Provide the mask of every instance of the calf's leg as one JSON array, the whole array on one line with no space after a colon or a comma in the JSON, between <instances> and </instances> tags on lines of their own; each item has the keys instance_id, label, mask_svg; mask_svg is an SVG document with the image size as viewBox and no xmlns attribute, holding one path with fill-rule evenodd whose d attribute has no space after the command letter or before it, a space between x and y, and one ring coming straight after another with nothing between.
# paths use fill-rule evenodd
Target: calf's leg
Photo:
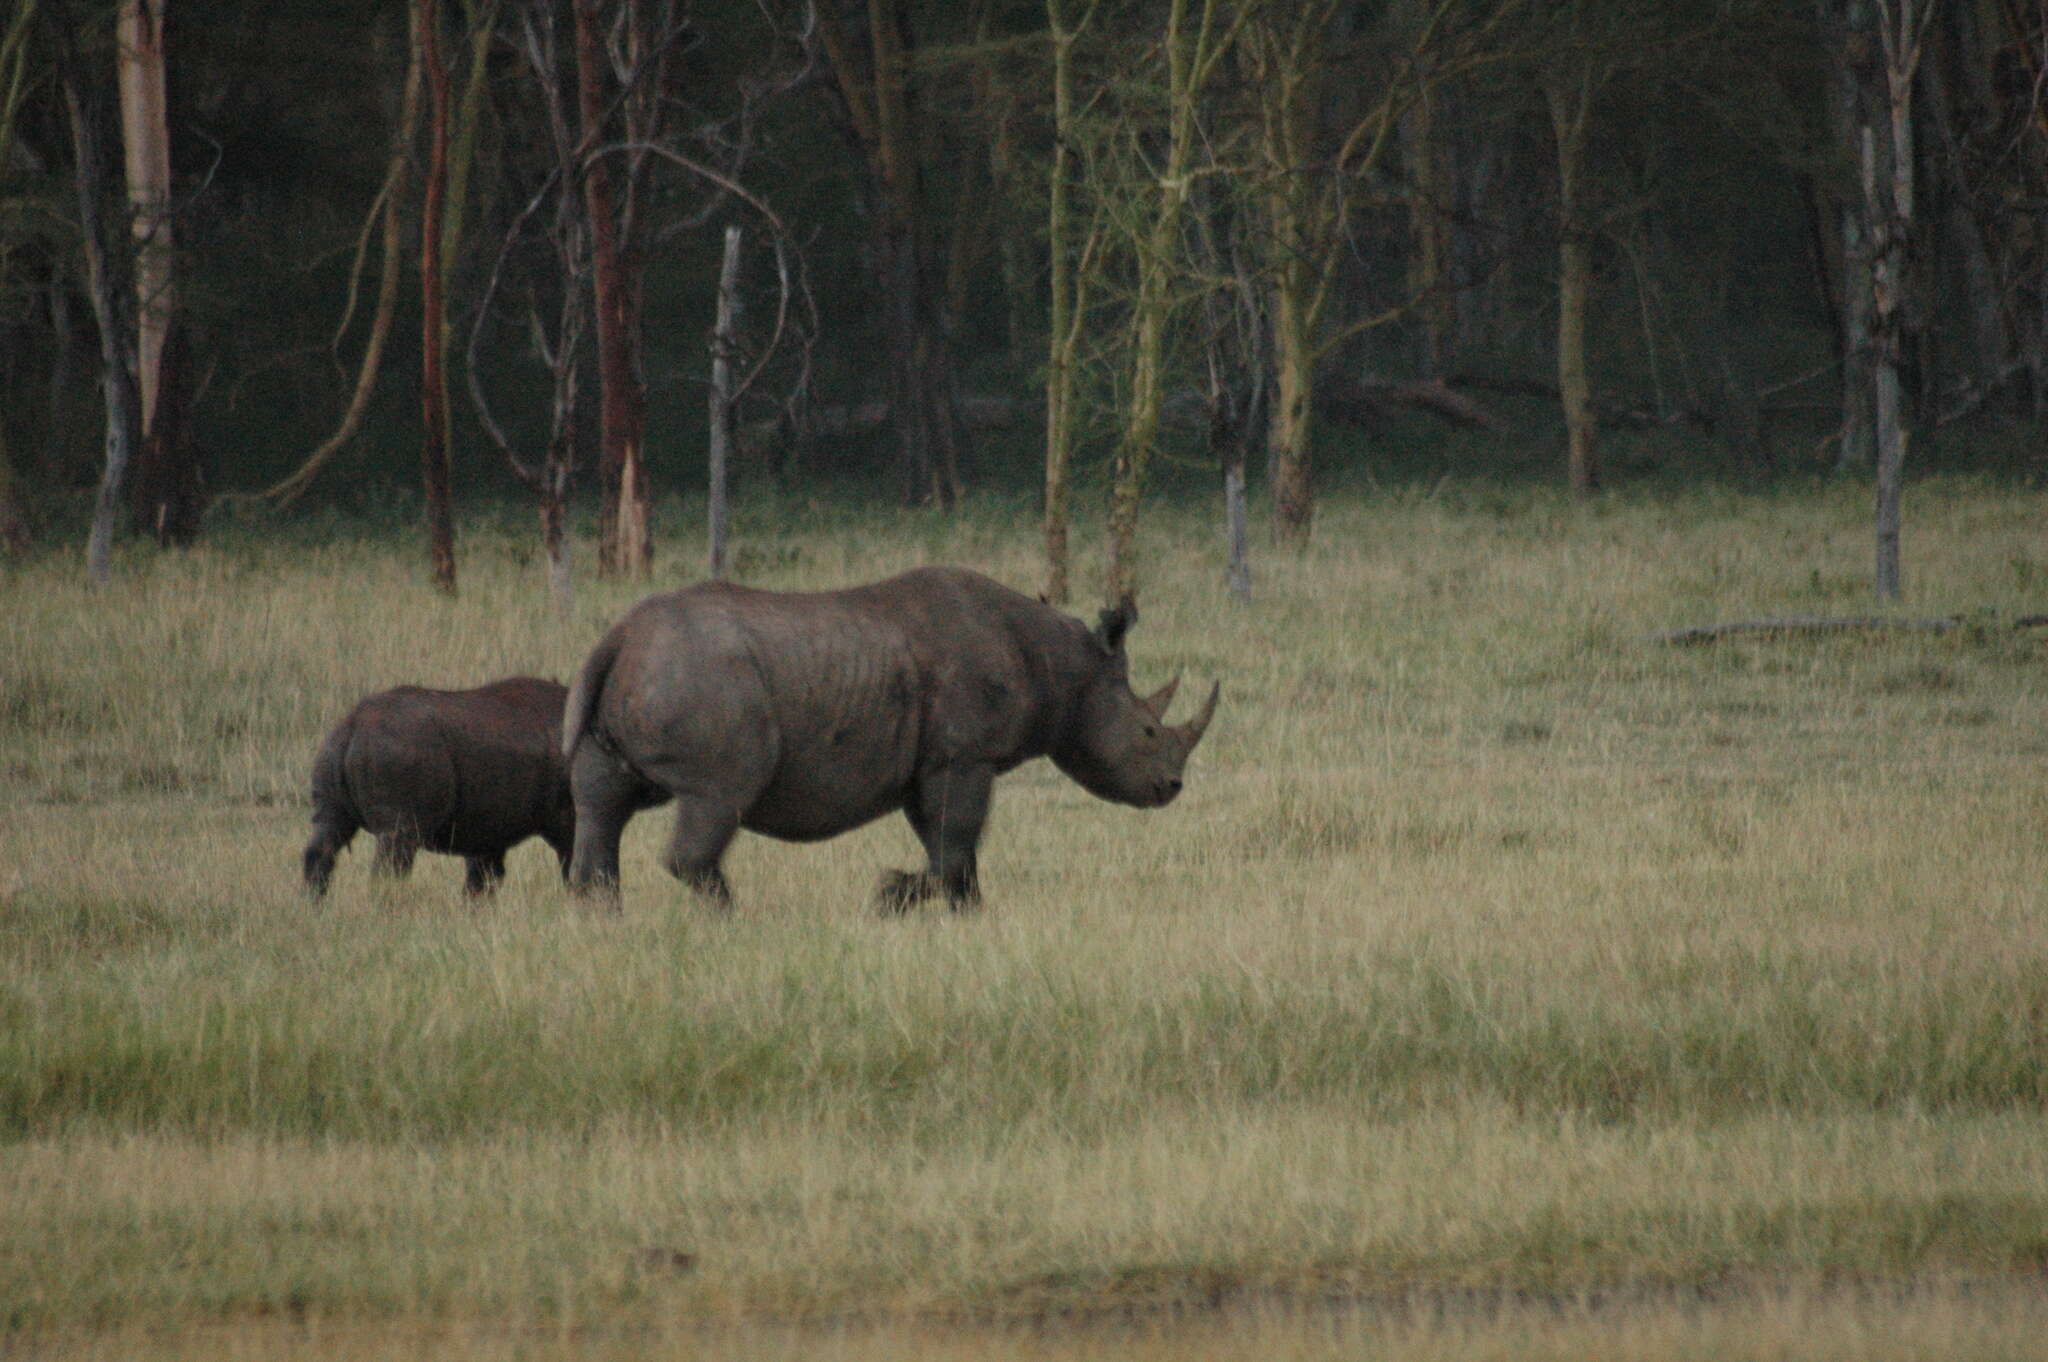
<instances>
[{"instance_id":1,"label":"calf's leg","mask_svg":"<svg viewBox=\"0 0 2048 1362\"><path fill-rule=\"evenodd\" d=\"M338 855L352 839L358 827L341 815L315 817L312 835L302 852L302 868L305 890L316 899L326 893Z\"/></svg>"},{"instance_id":2,"label":"calf's leg","mask_svg":"<svg viewBox=\"0 0 2048 1362\"><path fill-rule=\"evenodd\" d=\"M471 895L483 895L493 893L505 877L504 853L500 852L494 855L466 857L466 869L465 892Z\"/></svg>"}]
</instances>

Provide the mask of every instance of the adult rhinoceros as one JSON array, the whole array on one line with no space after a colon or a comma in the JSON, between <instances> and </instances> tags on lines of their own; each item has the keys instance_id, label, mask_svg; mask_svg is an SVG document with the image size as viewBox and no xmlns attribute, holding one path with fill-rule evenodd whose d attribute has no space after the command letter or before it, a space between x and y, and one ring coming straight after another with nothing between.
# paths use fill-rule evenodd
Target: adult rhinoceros
<instances>
[{"instance_id":1,"label":"adult rhinoceros","mask_svg":"<svg viewBox=\"0 0 2048 1362\"><path fill-rule=\"evenodd\" d=\"M620 834L629 817L657 790L674 797L677 817L664 861L670 872L724 907L731 902L721 857L739 828L797 842L829 838L900 808L929 854L927 870L886 875L878 897L894 912L942 891L956 910L979 902L976 856L996 776L1041 755L1101 799L1147 808L1168 804L1181 789L1183 767L1214 714L1219 684L1191 722L1174 728L1163 721L1178 678L1147 699L1131 690L1123 641L1138 615L1131 600L1103 611L1095 628L970 570L931 566L856 588L819 592L772 592L713 582L641 600L597 644L572 688L564 713L563 750L569 756L576 823L570 883L617 898Z\"/></svg>"}]
</instances>

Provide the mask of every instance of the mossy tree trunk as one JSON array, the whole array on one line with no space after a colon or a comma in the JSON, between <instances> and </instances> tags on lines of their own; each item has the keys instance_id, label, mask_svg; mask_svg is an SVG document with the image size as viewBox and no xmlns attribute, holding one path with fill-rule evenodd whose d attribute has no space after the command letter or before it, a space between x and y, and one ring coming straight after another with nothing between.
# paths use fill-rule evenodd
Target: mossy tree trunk
<instances>
[{"instance_id":1,"label":"mossy tree trunk","mask_svg":"<svg viewBox=\"0 0 2048 1362\"><path fill-rule=\"evenodd\" d=\"M1145 206L1134 235L1137 277L1131 317L1131 339L1120 433L1115 453L1109 511L1105 595L1113 602L1135 594L1138 584L1136 537L1140 500L1157 439L1164 397L1166 333L1174 304L1173 287L1181 269L1180 237L1201 130L1199 116L1205 92L1257 4L1249 2L1228 13L1220 0L1200 0L1199 12L1190 23L1189 0L1170 0L1162 40L1166 66L1166 142L1155 179L1143 188Z\"/></svg>"},{"instance_id":2,"label":"mossy tree trunk","mask_svg":"<svg viewBox=\"0 0 2048 1362\"><path fill-rule=\"evenodd\" d=\"M1077 23L1068 24L1062 0L1045 0L1053 63L1053 150L1048 189L1047 243L1048 265L1048 343L1045 379L1045 472L1043 530L1046 571L1045 599L1061 606L1070 600L1069 477L1076 430L1074 396L1082 323L1086 310L1089 270L1085 250L1077 268L1071 221L1072 149L1074 139L1073 48L1096 9L1092 2Z\"/></svg>"}]
</instances>

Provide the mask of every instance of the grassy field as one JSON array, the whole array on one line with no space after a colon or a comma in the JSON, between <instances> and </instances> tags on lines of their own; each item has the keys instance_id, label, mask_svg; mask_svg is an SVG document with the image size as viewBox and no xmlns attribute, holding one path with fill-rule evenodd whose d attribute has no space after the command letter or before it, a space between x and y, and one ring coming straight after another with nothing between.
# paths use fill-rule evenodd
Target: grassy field
<instances>
[{"instance_id":1,"label":"grassy field","mask_svg":"<svg viewBox=\"0 0 2048 1362\"><path fill-rule=\"evenodd\" d=\"M2048 608L2040 499L1998 484L1937 480L1908 499L1909 612L1966 619L1955 632L1658 646L1651 630L1755 615L1867 612L1865 491L1620 497L1580 509L1544 494L1467 484L1330 503L1305 555L1261 557L1253 606L1226 597L1213 526L1165 509L1151 523L1134 682L1222 679L1225 700L1174 807L1146 814L1098 803L1040 762L999 782L979 916L874 917L870 889L916 849L900 819L812 847L742 837L727 862L739 910L718 918L658 870L659 812L629 830L621 918L569 901L536 841L487 907L462 900L460 862L430 855L402 886L372 886L363 842L318 908L297 892L309 761L323 729L365 690L534 672L563 678L642 586L585 580L569 618L551 611L526 527L469 533L458 600L432 593L412 543L244 542L130 560L101 592L56 557L0 575L0 1350L53 1357L1014 1356L2031 1357L2048 1320L2048 788L2039 645L2011 619ZM951 518L758 505L742 523L742 578L769 587L846 585L921 562L961 562L1035 590L1033 527L988 506ZM686 581L698 547L674 542L653 585Z\"/></svg>"}]
</instances>

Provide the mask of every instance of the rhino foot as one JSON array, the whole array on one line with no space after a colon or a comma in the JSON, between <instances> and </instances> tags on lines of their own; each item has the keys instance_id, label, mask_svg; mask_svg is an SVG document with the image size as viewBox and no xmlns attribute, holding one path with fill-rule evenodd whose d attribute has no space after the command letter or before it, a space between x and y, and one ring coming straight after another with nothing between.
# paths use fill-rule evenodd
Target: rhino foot
<instances>
[{"instance_id":1,"label":"rhino foot","mask_svg":"<svg viewBox=\"0 0 2048 1362\"><path fill-rule=\"evenodd\" d=\"M903 915L916 905L932 898L944 896L954 913L972 913L982 907L978 885L971 883L957 885L932 872L889 871L884 873L877 888L875 899L878 912L885 916Z\"/></svg>"},{"instance_id":2,"label":"rhino foot","mask_svg":"<svg viewBox=\"0 0 2048 1362\"><path fill-rule=\"evenodd\" d=\"M896 916L908 913L914 906L933 895L937 888L933 876L924 872L898 871L885 871L876 890L875 901L878 912L885 916Z\"/></svg>"}]
</instances>

